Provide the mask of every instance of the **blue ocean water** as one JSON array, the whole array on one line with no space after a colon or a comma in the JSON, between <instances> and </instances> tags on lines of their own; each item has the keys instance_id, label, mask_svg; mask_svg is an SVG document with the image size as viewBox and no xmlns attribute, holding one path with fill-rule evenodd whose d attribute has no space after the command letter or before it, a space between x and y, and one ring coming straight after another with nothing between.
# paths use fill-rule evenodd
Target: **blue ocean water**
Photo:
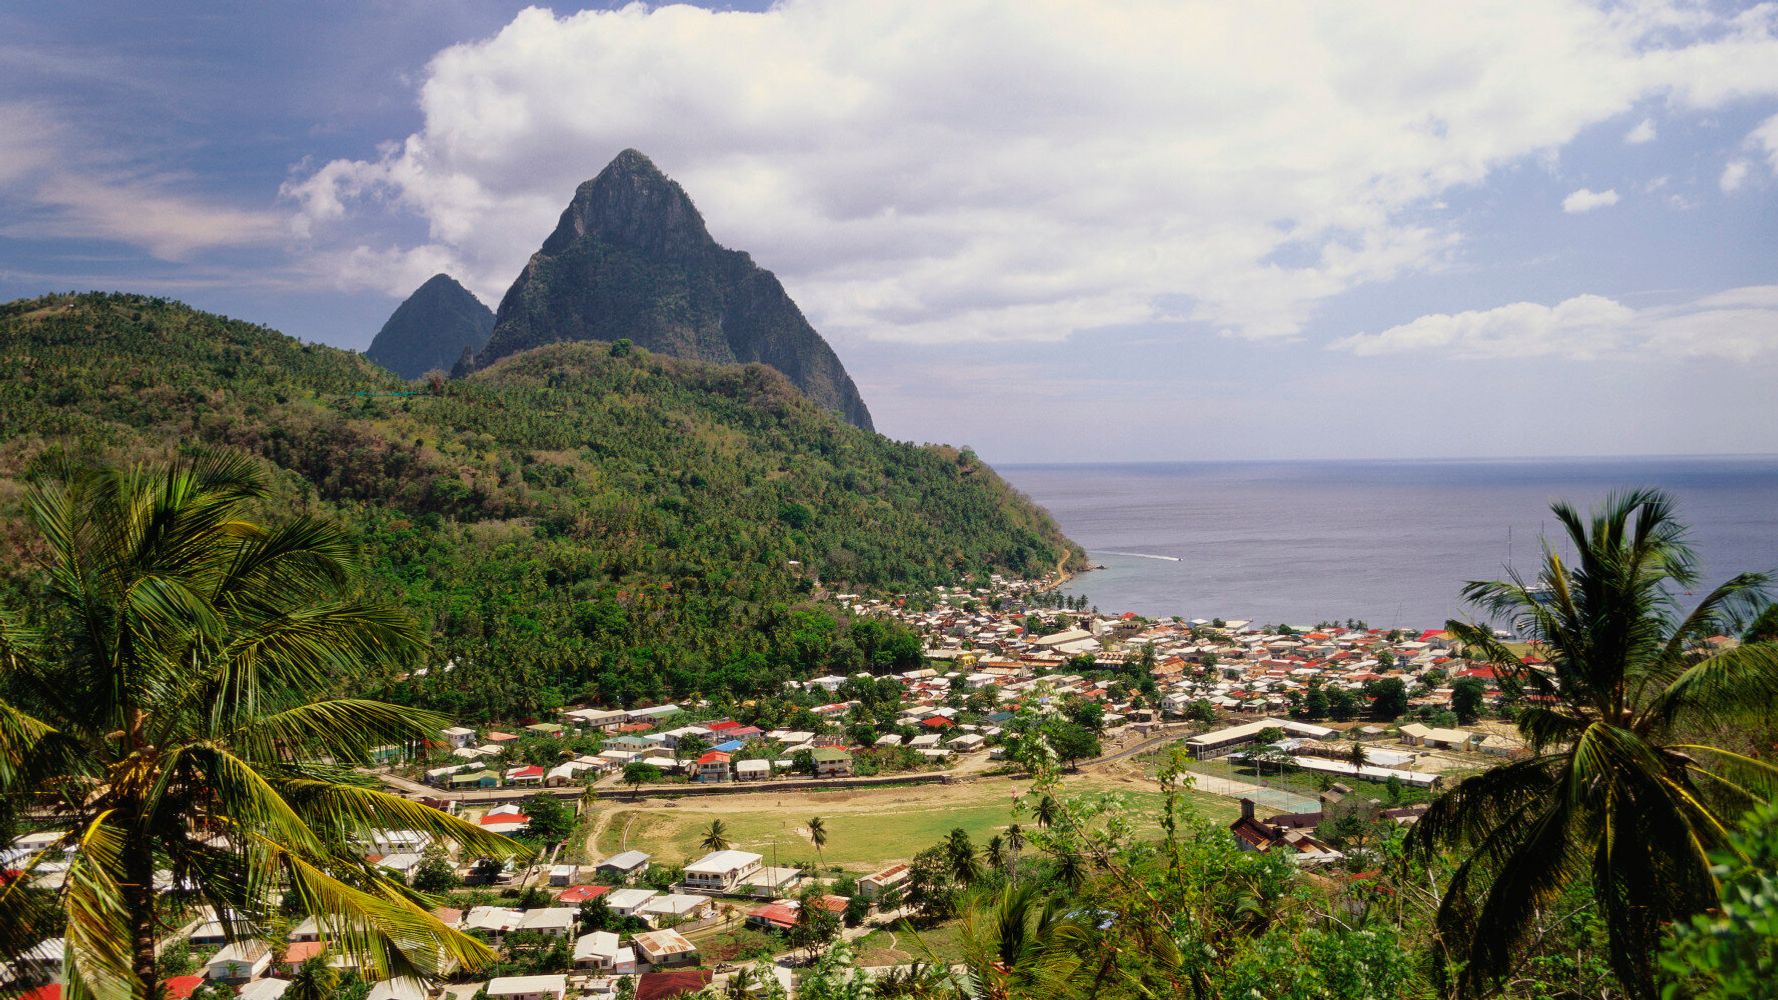
<instances>
[{"instance_id":1,"label":"blue ocean water","mask_svg":"<svg viewBox=\"0 0 1778 1000\"><path fill-rule=\"evenodd\" d=\"M1653 485L1673 493L1703 568L1702 588L1742 571L1778 571L1778 457L1710 458L1479 461L1328 461L1002 466L998 471L1049 511L1102 569L1082 574L1063 588L1067 594L1085 594L1101 611L1310 624L1325 619L1359 618L1377 627L1439 627L1449 617L1469 617L1459 590L1469 580L1502 578L1509 562L1534 573L1542 533L1556 538L1560 527L1548 513L1551 500L1566 499L1587 511L1614 489Z\"/></svg>"}]
</instances>

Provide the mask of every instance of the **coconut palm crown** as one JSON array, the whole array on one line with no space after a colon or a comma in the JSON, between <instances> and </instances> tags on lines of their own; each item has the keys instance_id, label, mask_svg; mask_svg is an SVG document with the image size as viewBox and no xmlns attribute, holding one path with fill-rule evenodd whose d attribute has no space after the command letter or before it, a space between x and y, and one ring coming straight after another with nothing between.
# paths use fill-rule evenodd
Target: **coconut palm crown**
<instances>
[{"instance_id":1,"label":"coconut palm crown","mask_svg":"<svg viewBox=\"0 0 1778 1000\"><path fill-rule=\"evenodd\" d=\"M64 937L65 992L70 998L155 996L155 946L176 906L209 905L235 941L264 936L276 912L315 915L332 951L352 956L376 977L430 976L492 958L486 948L431 916L425 899L364 859L375 830L413 830L454 841L476 856L510 856L516 845L439 811L377 790L357 770L378 746L413 744L435 734L444 720L428 713L363 699L328 697L333 683L413 661L424 645L408 615L353 595L356 549L335 525L303 515L268 525L253 519L269 492L256 466L238 454L214 452L160 466L70 471L35 484L26 501L46 554L46 608L32 616L0 611L0 822L30 809L52 814L61 839L19 863L24 875L0 885L0 958L11 957L53 935ZM47 893L34 876L53 862L66 865L59 887Z\"/></svg>"},{"instance_id":2,"label":"coconut palm crown","mask_svg":"<svg viewBox=\"0 0 1778 1000\"><path fill-rule=\"evenodd\" d=\"M1484 626L1452 620L1447 626L1471 656L1490 662L1504 691L1522 698L1518 726L1533 751L1530 757L1464 780L1433 804L1412 832L1412 842L1427 854L1448 850L1460 861L1441 900L1438 918L1443 947L1456 962L1456 987L1464 994L1480 994L1508 974L1557 897L1578 880L1587 880L1607 929L1613 968L1632 996L1655 994L1654 958L1664 923L1714 906L1719 894L1708 853L1728 846L1727 830L1746 808L1773 795L1778 773L1770 764L1710 744L1725 725L1778 704L1778 644L1729 645L1709 641L1748 617L1762 601L1766 575L1746 572L1718 586L1687 611L1682 603L1698 582L1696 563L1667 494L1641 489L1612 495L1587 519L1563 502L1552 508L1575 555L1572 565L1546 542L1537 578L1469 583L1463 595L1488 618L1511 622L1546 663L1528 665Z\"/></svg>"}]
</instances>

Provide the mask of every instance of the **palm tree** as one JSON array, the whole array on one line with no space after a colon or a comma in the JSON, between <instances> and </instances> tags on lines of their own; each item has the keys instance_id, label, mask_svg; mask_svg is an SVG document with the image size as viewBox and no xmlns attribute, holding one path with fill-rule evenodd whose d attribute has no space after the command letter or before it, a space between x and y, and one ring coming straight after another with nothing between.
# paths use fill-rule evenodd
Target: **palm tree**
<instances>
[{"instance_id":1,"label":"palm tree","mask_svg":"<svg viewBox=\"0 0 1778 1000\"><path fill-rule=\"evenodd\" d=\"M1362 742L1354 741L1348 756L1348 760L1353 766L1356 774L1360 769L1368 764L1367 749Z\"/></svg>"},{"instance_id":2,"label":"palm tree","mask_svg":"<svg viewBox=\"0 0 1778 1000\"><path fill-rule=\"evenodd\" d=\"M283 995L293 1000L332 1000L339 984L339 975L323 954L316 954L303 961L293 973Z\"/></svg>"},{"instance_id":3,"label":"palm tree","mask_svg":"<svg viewBox=\"0 0 1778 1000\"><path fill-rule=\"evenodd\" d=\"M1079 957L1087 938L1084 927L1064 914L1069 903L1063 895L1046 895L1038 887L1007 885L988 904L978 904L965 913L961 924L965 975L961 978L965 995L983 1000L1005 1000L1012 997L1063 995L1069 977L1081 966Z\"/></svg>"},{"instance_id":4,"label":"palm tree","mask_svg":"<svg viewBox=\"0 0 1778 1000\"><path fill-rule=\"evenodd\" d=\"M1003 835L997 833L992 835L984 846L984 852L992 866L998 870L1005 871L1007 866L1007 853Z\"/></svg>"},{"instance_id":5,"label":"palm tree","mask_svg":"<svg viewBox=\"0 0 1778 1000\"><path fill-rule=\"evenodd\" d=\"M1083 884L1088 873L1087 860L1078 851L1064 851L1055 855L1055 877L1058 882L1072 890L1077 889Z\"/></svg>"},{"instance_id":6,"label":"palm tree","mask_svg":"<svg viewBox=\"0 0 1778 1000\"><path fill-rule=\"evenodd\" d=\"M452 964L476 965L493 957L483 945L436 920L411 889L363 860L363 844L375 829L418 829L477 854L507 855L516 845L454 817L374 788L354 770L377 746L414 744L438 733L442 717L374 701L320 697L337 679L362 678L407 662L424 647L413 621L398 610L356 599L350 589L358 553L338 527L303 515L269 527L253 519L253 507L269 499L257 467L238 455L211 452L160 467L75 471L33 485L26 501L48 556L44 582L54 610L35 628L14 612L0 613L0 811L51 810L68 834L21 864L28 871L51 859L66 861L64 881L52 903L64 916L66 986L71 997L146 997L156 988L155 947L170 905L207 905L229 917L231 939L264 936L278 900L319 918L330 943L380 977L436 975ZM0 959L31 943L30 922L0 918ZM0 915L28 909L23 878L0 886Z\"/></svg>"},{"instance_id":7,"label":"palm tree","mask_svg":"<svg viewBox=\"0 0 1778 1000\"><path fill-rule=\"evenodd\" d=\"M701 846L704 850L713 852L727 850L730 846L730 842L726 835L726 827L722 819L718 818L712 820L701 842Z\"/></svg>"},{"instance_id":8,"label":"palm tree","mask_svg":"<svg viewBox=\"0 0 1778 1000\"><path fill-rule=\"evenodd\" d=\"M724 990L724 996L729 1000L746 1000L752 995L755 984L753 968L749 966L743 966L731 976Z\"/></svg>"},{"instance_id":9,"label":"palm tree","mask_svg":"<svg viewBox=\"0 0 1778 1000\"><path fill-rule=\"evenodd\" d=\"M1021 826L1017 823L1012 823L1005 830L1005 842L1010 854L1010 877L1016 883L1017 879L1020 856L1026 842Z\"/></svg>"},{"instance_id":10,"label":"palm tree","mask_svg":"<svg viewBox=\"0 0 1778 1000\"><path fill-rule=\"evenodd\" d=\"M1490 661L1507 693L1526 696L1518 724L1535 755L1465 780L1435 803L1413 830L1413 843L1426 853L1448 848L1464 859L1453 874L1437 915L1445 948L1465 961L1457 986L1466 993L1479 993L1510 971L1540 915L1572 882L1587 880L1608 930L1612 965L1632 996L1654 996L1654 960L1663 924L1715 905L1719 893L1708 852L1726 847L1725 830L1740 812L1778 790L1778 768L1699 741L1745 714L1767 712L1778 698L1778 644L1755 644L1717 651L1707 641L1758 607L1767 578L1742 573L1708 593L1692 610L1683 613L1678 599L1697 583L1694 559L1666 494L1644 490L1612 495L1587 521L1565 502L1552 507L1577 557L1572 567L1547 543L1538 578L1470 583L1464 597L1488 616L1513 622L1549 665L1531 668L1481 625L1452 621L1447 626L1472 656Z\"/></svg>"},{"instance_id":11,"label":"palm tree","mask_svg":"<svg viewBox=\"0 0 1778 1000\"><path fill-rule=\"evenodd\" d=\"M812 817L808 823L809 837L818 854L818 860L824 860L823 850L827 841L827 835L824 822L821 817Z\"/></svg>"},{"instance_id":12,"label":"palm tree","mask_svg":"<svg viewBox=\"0 0 1778 1000\"><path fill-rule=\"evenodd\" d=\"M952 875L959 884L966 887L975 883L982 876L981 865L976 850L964 828L958 827L951 830L945 843L945 851Z\"/></svg>"}]
</instances>

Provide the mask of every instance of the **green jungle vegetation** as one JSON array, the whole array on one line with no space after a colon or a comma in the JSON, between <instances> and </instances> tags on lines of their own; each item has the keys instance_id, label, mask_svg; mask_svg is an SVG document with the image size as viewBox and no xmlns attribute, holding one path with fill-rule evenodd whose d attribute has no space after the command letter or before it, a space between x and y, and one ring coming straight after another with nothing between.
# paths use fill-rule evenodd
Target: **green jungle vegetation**
<instances>
[{"instance_id":1,"label":"green jungle vegetation","mask_svg":"<svg viewBox=\"0 0 1778 1000\"><path fill-rule=\"evenodd\" d=\"M571 700L620 705L713 692L739 697L777 690L786 679L822 671L904 668L919 661L919 638L884 620L854 620L821 598L823 589L901 591L993 572L1034 575L1085 559L1048 518L966 449L896 442L844 424L764 365L718 366L655 355L621 342L560 344L510 357L466 379L408 383L351 352L299 342L263 326L202 312L169 300L122 294L56 295L0 305L0 545L16 556L3 568L4 588L29 601L42 557L20 515L25 482L57 462L132 462L215 445L247 452L272 473L272 506L337 520L367 552L371 596L400 603L421 618L433 645L429 671L351 679L353 691L436 708L465 721L538 717Z\"/></svg>"}]
</instances>

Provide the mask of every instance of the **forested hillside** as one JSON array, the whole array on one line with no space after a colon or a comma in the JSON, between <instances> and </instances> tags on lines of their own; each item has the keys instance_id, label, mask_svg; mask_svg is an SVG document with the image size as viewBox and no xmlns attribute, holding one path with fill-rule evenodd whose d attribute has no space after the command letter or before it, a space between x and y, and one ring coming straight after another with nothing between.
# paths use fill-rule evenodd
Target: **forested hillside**
<instances>
[{"instance_id":1,"label":"forested hillside","mask_svg":"<svg viewBox=\"0 0 1778 1000\"><path fill-rule=\"evenodd\" d=\"M364 541L373 570L368 585L404 602L434 630L435 666L453 658L459 666L395 686L394 693L471 717L525 715L582 697L616 704L709 691L759 692L804 672L907 662L911 638L879 623L854 623L810 597L817 588L895 589L949 582L968 572L1042 573L1063 557L1082 558L1044 515L967 451L897 443L849 425L811 402L770 367L709 365L655 355L623 344L564 343L510 357L468 379L411 385L348 352L298 342L261 326L203 313L165 299L98 294L49 297L0 305L0 543L10 555L29 550L19 517L22 481L60 451L128 459L206 444L243 448L282 472L283 503L334 512ZM8 586L29 589L30 559L7 559Z\"/></svg>"}]
</instances>

